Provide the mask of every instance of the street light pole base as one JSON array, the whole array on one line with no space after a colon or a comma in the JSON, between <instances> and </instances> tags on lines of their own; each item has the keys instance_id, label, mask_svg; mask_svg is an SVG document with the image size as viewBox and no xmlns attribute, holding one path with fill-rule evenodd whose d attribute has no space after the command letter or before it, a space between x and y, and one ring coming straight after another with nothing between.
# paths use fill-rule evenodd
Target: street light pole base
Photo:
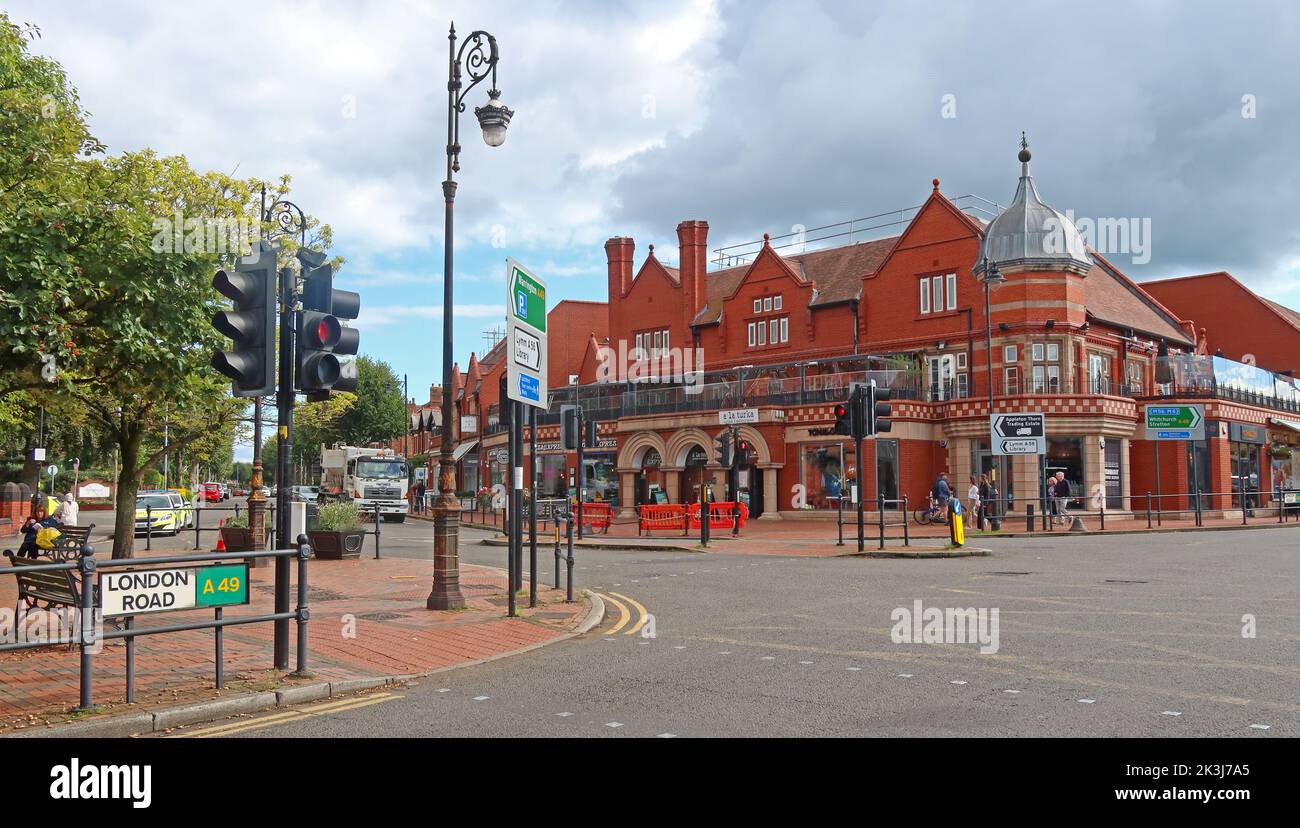
<instances>
[{"instance_id":1,"label":"street light pole base","mask_svg":"<svg viewBox=\"0 0 1300 828\"><path fill-rule=\"evenodd\" d=\"M425 605L430 610L453 610L465 607L465 599L459 585L458 535L459 521L459 504L452 498L440 497L433 509L435 532L434 561L435 568L432 588Z\"/></svg>"}]
</instances>

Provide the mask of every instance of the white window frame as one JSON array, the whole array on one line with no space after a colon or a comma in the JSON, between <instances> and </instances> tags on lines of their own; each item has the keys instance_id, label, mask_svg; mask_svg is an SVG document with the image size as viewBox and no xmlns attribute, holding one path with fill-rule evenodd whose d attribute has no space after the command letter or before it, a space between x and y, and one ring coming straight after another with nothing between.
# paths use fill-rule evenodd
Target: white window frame
<instances>
[{"instance_id":1,"label":"white window frame","mask_svg":"<svg viewBox=\"0 0 1300 828\"><path fill-rule=\"evenodd\" d=\"M1038 342L1032 344L1032 348L1031 350L1033 362L1043 362L1045 358L1045 350L1044 343Z\"/></svg>"},{"instance_id":2,"label":"white window frame","mask_svg":"<svg viewBox=\"0 0 1300 828\"><path fill-rule=\"evenodd\" d=\"M748 346L753 348L756 344L756 323L750 322L748 325Z\"/></svg>"},{"instance_id":3,"label":"white window frame","mask_svg":"<svg viewBox=\"0 0 1300 828\"><path fill-rule=\"evenodd\" d=\"M666 352L669 348L669 332L668 328L663 330L662 347Z\"/></svg>"},{"instance_id":4,"label":"white window frame","mask_svg":"<svg viewBox=\"0 0 1300 828\"><path fill-rule=\"evenodd\" d=\"M778 344L780 340L779 337L780 329L779 320L774 318L769 323L769 344Z\"/></svg>"},{"instance_id":5,"label":"white window frame","mask_svg":"<svg viewBox=\"0 0 1300 828\"><path fill-rule=\"evenodd\" d=\"M643 334L637 333L635 336L635 348L638 352L642 350L643 346Z\"/></svg>"},{"instance_id":6,"label":"white window frame","mask_svg":"<svg viewBox=\"0 0 1300 828\"><path fill-rule=\"evenodd\" d=\"M654 334L654 343L653 347L656 354L661 350L662 346L662 332L657 330Z\"/></svg>"},{"instance_id":7,"label":"white window frame","mask_svg":"<svg viewBox=\"0 0 1300 828\"><path fill-rule=\"evenodd\" d=\"M962 371L967 370L968 367L967 362L967 354L964 350L957 353L957 370Z\"/></svg>"},{"instance_id":8,"label":"white window frame","mask_svg":"<svg viewBox=\"0 0 1300 828\"><path fill-rule=\"evenodd\" d=\"M925 314L930 313L930 283L928 277L922 277L919 282L920 286L920 313Z\"/></svg>"},{"instance_id":9,"label":"white window frame","mask_svg":"<svg viewBox=\"0 0 1300 828\"><path fill-rule=\"evenodd\" d=\"M932 295L932 308L935 313L943 312L945 310L944 301L944 281L943 276L935 276L931 277Z\"/></svg>"},{"instance_id":10,"label":"white window frame","mask_svg":"<svg viewBox=\"0 0 1300 828\"><path fill-rule=\"evenodd\" d=\"M782 317L780 321L780 325L781 343L788 343L788 317Z\"/></svg>"},{"instance_id":11,"label":"white window frame","mask_svg":"<svg viewBox=\"0 0 1300 828\"><path fill-rule=\"evenodd\" d=\"M773 297L773 309L778 311L782 309L782 295L779 294Z\"/></svg>"},{"instance_id":12,"label":"white window frame","mask_svg":"<svg viewBox=\"0 0 1300 828\"><path fill-rule=\"evenodd\" d=\"M762 305L762 299L753 299L753 313L760 313Z\"/></svg>"},{"instance_id":13,"label":"white window frame","mask_svg":"<svg viewBox=\"0 0 1300 828\"><path fill-rule=\"evenodd\" d=\"M1050 363L1055 363L1060 361L1060 344L1055 342L1048 342L1046 345L1046 361Z\"/></svg>"},{"instance_id":14,"label":"white window frame","mask_svg":"<svg viewBox=\"0 0 1300 828\"><path fill-rule=\"evenodd\" d=\"M961 372L956 375L957 398L966 398L968 395L968 376L966 372Z\"/></svg>"},{"instance_id":15,"label":"white window frame","mask_svg":"<svg viewBox=\"0 0 1300 828\"><path fill-rule=\"evenodd\" d=\"M1018 345L1015 344L1003 345L1003 362L1006 364L1013 364L1018 363Z\"/></svg>"},{"instance_id":16,"label":"white window frame","mask_svg":"<svg viewBox=\"0 0 1300 828\"><path fill-rule=\"evenodd\" d=\"M765 321L760 321L757 323L757 331L758 337L757 346L763 346L766 344L766 333L767 327Z\"/></svg>"},{"instance_id":17,"label":"white window frame","mask_svg":"<svg viewBox=\"0 0 1300 828\"><path fill-rule=\"evenodd\" d=\"M957 282L956 273L951 273L946 276L947 288L947 307L952 310L957 309Z\"/></svg>"},{"instance_id":18,"label":"white window frame","mask_svg":"<svg viewBox=\"0 0 1300 828\"><path fill-rule=\"evenodd\" d=\"M1023 390L1019 388L1020 382L1020 366L1017 364L1004 367L1004 391L1008 394L1017 394Z\"/></svg>"},{"instance_id":19,"label":"white window frame","mask_svg":"<svg viewBox=\"0 0 1300 828\"><path fill-rule=\"evenodd\" d=\"M763 312L770 312L772 309L772 297L765 297L763 300Z\"/></svg>"}]
</instances>

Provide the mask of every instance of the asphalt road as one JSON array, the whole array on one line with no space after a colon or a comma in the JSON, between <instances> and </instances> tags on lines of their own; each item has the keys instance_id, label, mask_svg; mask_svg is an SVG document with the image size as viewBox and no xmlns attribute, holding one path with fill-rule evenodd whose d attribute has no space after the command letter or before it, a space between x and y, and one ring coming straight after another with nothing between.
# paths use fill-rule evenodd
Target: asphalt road
<instances>
[{"instance_id":1,"label":"asphalt road","mask_svg":"<svg viewBox=\"0 0 1300 828\"><path fill-rule=\"evenodd\" d=\"M760 555L580 550L577 584L612 598L628 610L628 620L612 602L602 625L582 637L514 657L432 676L356 705L329 706L298 717L242 719L230 736L602 736L1220 736L1265 737L1300 734L1300 626L1294 588L1299 570L1296 530L1275 530L995 541L993 557L931 560L815 559ZM891 614L920 600L924 607L998 610L997 653L982 654L978 644L894 643ZM384 526L384 554L427 558L432 528L423 522ZM475 545L482 533L464 533L461 557L471 562L504 566L505 550ZM1254 616L1254 637L1242 636L1246 615ZM549 553L538 569L551 577Z\"/></svg>"}]
</instances>

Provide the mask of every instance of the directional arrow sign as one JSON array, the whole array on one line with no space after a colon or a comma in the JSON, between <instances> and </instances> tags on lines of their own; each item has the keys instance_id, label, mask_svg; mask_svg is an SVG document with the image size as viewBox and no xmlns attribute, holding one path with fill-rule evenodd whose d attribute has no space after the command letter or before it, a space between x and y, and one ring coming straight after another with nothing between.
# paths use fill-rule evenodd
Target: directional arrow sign
<instances>
[{"instance_id":1,"label":"directional arrow sign","mask_svg":"<svg viewBox=\"0 0 1300 828\"><path fill-rule=\"evenodd\" d=\"M1037 412L1010 413L994 414L990 416L990 444L994 455L1022 455L1046 453L1046 431L1045 414Z\"/></svg>"},{"instance_id":2,"label":"directional arrow sign","mask_svg":"<svg viewBox=\"0 0 1300 828\"><path fill-rule=\"evenodd\" d=\"M507 345L509 357L507 364L507 398L543 409L547 409L547 341L546 322L547 302L545 282L512 259L507 259Z\"/></svg>"},{"instance_id":3,"label":"directional arrow sign","mask_svg":"<svg viewBox=\"0 0 1300 828\"><path fill-rule=\"evenodd\" d=\"M1144 406L1146 439L1151 440L1201 440L1205 439L1204 414L1204 406L1197 404L1153 405Z\"/></svg>"}]
</instances>

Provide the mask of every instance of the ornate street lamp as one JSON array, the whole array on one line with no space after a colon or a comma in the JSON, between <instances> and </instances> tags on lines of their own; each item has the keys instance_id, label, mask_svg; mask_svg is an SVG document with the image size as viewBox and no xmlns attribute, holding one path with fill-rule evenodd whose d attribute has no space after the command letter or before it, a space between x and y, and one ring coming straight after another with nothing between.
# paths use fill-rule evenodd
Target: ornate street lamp
<instances>
[{"instance_id":1,"label":"ornate street lamp","mask_svg":"<svg viewBox=\"0 0 1300 828\"><path fill-rule=\"evenodd\" d=\"M453 300L453 209L456 187L453 174L459 171L459 116L465 109L465 96L484 79L491 78L488 104L474 108L484 139L489 146L499 146L504 142L507 127L514 113L502 104L496 82L498 49L495 37L482 30L474 31L458 48L454 23L449 33L448 128L446 177L442 185L445 198L442 397L441 404L442 430L439 457L438 492L432 510L435 526L434 581L426 606L434 611L464 607L464 597L459 586L458 541L459 505L455 497L455 475L453 457Z\"/></svg>"},{"instance_id":2,"label":"ornate street lamp","mask_svg":"<svg viewBox=\"0 0 1300 828\"><path fill-rule=\"evenodd\" d=\"M994 386L993 355L991 337L991 303L990 298L991 290L1000 286L1006 282L1006 278L992 261L986 255L981 262L981 280L984 286L986 329L986 355L988 398L988 411L991 416L994 412ZM999 495L1002 504L995 507L991 521L997 521L998 526L1005 510L1007 493L1006 488L1005 461L998 461L998 476L1002 487ZM994 448L990 442L990 451ZM990 440L993 439L990 431Z\"/></svg>"}]
</instances>

